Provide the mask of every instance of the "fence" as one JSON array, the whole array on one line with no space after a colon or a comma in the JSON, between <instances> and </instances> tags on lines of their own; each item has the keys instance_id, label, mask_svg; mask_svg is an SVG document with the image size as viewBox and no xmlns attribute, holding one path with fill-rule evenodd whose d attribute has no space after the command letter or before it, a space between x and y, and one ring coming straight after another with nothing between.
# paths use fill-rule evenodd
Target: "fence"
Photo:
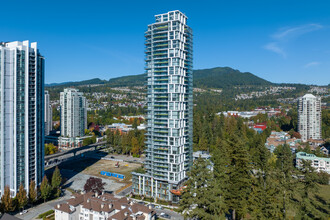
<instances>
[{"instance_id":1,"label":"fence","mask_svg":"<svg viewBox=\"0 0 330 220\"><path fill-rule=\"evenodd\" d=\"M104 171L101 171L100 174L103 175L111 177L116 177L117 178L124 179L125 177L125 175L118 174Z\"/></svg>"}]
</instances>

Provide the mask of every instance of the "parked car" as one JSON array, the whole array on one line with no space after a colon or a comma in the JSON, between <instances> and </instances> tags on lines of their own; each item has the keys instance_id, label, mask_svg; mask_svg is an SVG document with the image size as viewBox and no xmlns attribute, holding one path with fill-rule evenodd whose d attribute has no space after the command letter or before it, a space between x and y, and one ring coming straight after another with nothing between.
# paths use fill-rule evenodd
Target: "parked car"
<instances>
[{"instance_id":1,"label":"parked car","mask_svg":"<svg viewBox=\"0 0 330 220\"><path fill-rule=\"evenodd\" d=\"M20 212L20 215L23 215L27 213L29 211L25 210L22 210L24 211Z\"/></svg>"},{"instance_id":2,"label":"parked car","mask_svg":"<svg viewBox=\"0 0 330 220\"><path fill-rule=\"evenodd\" d=\"M150 203L151 204L146 205L151 208L155 208L155 205Z\"/></svg>"},{"instance_id":3,"label":"parked car","mask_svg":"<svg viewBox=\"0 0 330 220\"><path fill-rule=\"evenodd\" d=\"M165 213L161 213L160 216L160 217L168 219L171 219L171 216Z\"/></svg>"},{"instance_id":4,"label":"parked car","mask_svg":"<svg viewBox=\"0 0 330 220\"><path fill-rule=\"evenodd\" d=\"M159 206L154 207L157 209L163 210L164 208L163 207L159 205ZM164 214L165 214L165 213L164 212Z\"/></svg>"}]
</instances>

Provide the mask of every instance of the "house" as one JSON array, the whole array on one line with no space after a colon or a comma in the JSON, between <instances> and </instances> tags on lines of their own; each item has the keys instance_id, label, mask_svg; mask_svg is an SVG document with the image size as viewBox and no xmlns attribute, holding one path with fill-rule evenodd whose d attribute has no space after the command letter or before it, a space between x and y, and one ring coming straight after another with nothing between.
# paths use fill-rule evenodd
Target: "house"
<instances>
[{"instance_id":1,"label":"house","mask_svg":"<svg viewBox=\"0 0 330 220\"><path fill-rule=\"evenodd\" d=\"M266 142L265 145L270 151L271 152L273 153L277 146L285 144L289 145L290 149L291 149L292 153L295 153L297 148L299 147L301 143L301 139L298 139L294 137L293 138L286 132L281 131L281 132L272 131L270 136L268 137Z\"/></svg>"}]
</instances>

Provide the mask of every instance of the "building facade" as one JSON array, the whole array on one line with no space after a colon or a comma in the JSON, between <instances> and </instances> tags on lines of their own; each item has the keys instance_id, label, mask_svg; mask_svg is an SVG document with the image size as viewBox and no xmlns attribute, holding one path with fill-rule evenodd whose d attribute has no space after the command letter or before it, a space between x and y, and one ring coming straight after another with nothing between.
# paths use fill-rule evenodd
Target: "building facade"
<instances>
[{"instance_id":1,"label":"building facade","mask_svg":"<svg viewBox=\"0 0 330 220\"><path fill-rule=\"evenodd\" d=\"M321 127L321 98L319 97L315 97L315 96L311 94L307 94L302 97L298 99L298 131L301 135L301 139L305 142L309 139L320 139L322 138Z\"/></svg>"},{"instance_id":2,"label":"building facade","mask_svg":"<svg viewBox=\"0 0 330 220\"><path fill-rule=\"evenodd\" d=\"M55 206L55 220L124 220L156 220L156 212L152 208L135 202L125 197L119 198L116 197L112 194L104 193L101 195L91 192L81 194L75 194L68 200L64 203L60 203Z\"/></svg>"},{"instance_id":3,"label":"building facade","mask_svg":"<svg viewBox=\"0 0 330 220\"><path fill-rule=\"evenodd\" d=\"M50 131L52 131L52 107L50 103L50 101L49 92L45 90L45 105L44 107L45 111L44 115L45 123L45 134L46 136L50 134Z\"/></svg>"},{"instance_id":4,"label":"building facade","mask_svg":"<svg viewBox=\"0 0 330 220\"><path fill-rule=\"evenodd\" d=\"M322 171L327 173L330 174L330 158L322 157L317 157L317 156L313 154L309 154L304 152L298 152L296 155L296 167L298 168L302 168L302 162L303 160L312 162L311 163L311 166L318 172Z\"/></svg>"},{"instance_id":5,"label":"building facade","mask_svg":"<svg viewBox=\"0 0 330 220\"><path fill-rule=\"evenodd\" d=\"M11 195L14 196L22 183L28 192L30 181L34 180L38 186L41 183L44 172L44 57L40 54L36 43L29 43L29 41L17 42L0 43L0 185L1 195L4 191L5 186L9 186L11 191Z\"/></svg>"},{"instance_id":6,"label":"building facade","mask_svg":"<svg viewBox=\"0 0 330 220\"><path fill-rule=\"evenodd\" d=\"M192 141L193 91L192 64L193 60L192 56L193 52L192 47L192 30L187 24L187 17L179 11L171 11L165 14L155 15L156 20L155 23L148 25L148 29L145 34L146 39L145 44L147 83L147 122L146 145L145 174L133 173L133 193L168 201L178 202L178 198L170 191L180 188L182 184L187 178L187 172L190 168L193 162L192 151Z\"/></svg>"},{"instance_id":7,"label":"building facade","mask_svg":"<svg viewBox=\"0 0 330 220\"><path fill-rule=\"evenodd\" d=\"M83 93L76 89L71 88L67 88L62 92L60 94L61 119L61 136L66 137L80 137L85 135L84 131L87 127L87 116L86 99L83 95Z\"/></svg>"}]
</instances>

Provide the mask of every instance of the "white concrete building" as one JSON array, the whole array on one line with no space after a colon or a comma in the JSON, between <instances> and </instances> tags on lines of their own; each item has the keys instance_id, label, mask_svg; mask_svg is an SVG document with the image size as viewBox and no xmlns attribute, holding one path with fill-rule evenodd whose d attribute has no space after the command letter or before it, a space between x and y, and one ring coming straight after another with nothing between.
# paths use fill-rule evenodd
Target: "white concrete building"
<instances>
[{"instance_id":1,"label":"white concrete building","mask_svg":"<svg viewBox=\"0 0 330 220\"><path fill-rule=\"evenodd\" d=\"M44 58L39 52L36 42L30 44L29 41L0 43L0 162L0 197L3 192L5 186L9 186L13 197L22 183L27 191L29 190L29 184L31 180L35 181L38 186L41 183L44 172Z\"/></svg>"},{"instance_id":2,"label":"white concrete building","mask_svg":"<svg viewBox=\"0 0 330 220\"><path fill-rule=\"evenodd\" d=\"M45 123L45 134L46 136L49 135L50 131L52 131L52 107L50 103L50 101L49 92L45 90L45 105L44 107L45 111L44 115Z\"/></svg>"},{"instance_id":3,"label":"white concrete building","mask_svg":"<svg viewBox=\"0 0 330 220\"><path fill-rule=\"evenodd\" d=\"M302 160L311 161L311 166L316 169L317 172L323 171L324 172L328 172L326 173L330 174L330 158L322 157L317 157L316 155L312 154L308 154L304 152L298 152L296 155L296 166L297 168L301 168L302 166Z\"/></svg>"},{"instance_id":4,"label":"white concrete building","mask_svg":"<svg viewBox=\"0 0 330 220\"><path fill-rule=\"evenodd\" d=\"M104 193L101 196L96 193L90 192L85 194L77 194L73 195L71 199L67 200L66 203L59 204L55 206L55 220L124 220L156 220L156 212L150 207L136 203L133 201L125 197L121 198L116 197L112 194Z\"/></svg>"},{"instance_id":5,"label":"white concrete building","mask_svg":"<svg viewBox=\"0 0 330 220\"><path fill-rule=\"evenodd\" d=\"M193 76L192 72L193 56L193 37L192 30L187 24L187 16L180 11L176 10L161 14L155 16L155 22L149 25L145 35L146 54L147 92L147 112L146 155L145 164L146 174L133 173L133 184L132 189L134 193L164 200L178 202L179 198L170 192L172 190L180 188L183 183L187 178L187 174L193 162L192 151L192 128L193 124L192 120L193 112Z\"/></svg>"},{"instance_id":6,"label":"white concrete building","mask_svg":"<svg viewBox=\"0 0 330 220\"><path fill-rule=\"evenodd\" d=\"M86 98L82 95L84 94L76 89L68 88L61 92L60 95L61 119L61 136L66 137L73 137L84 136L84 131L87 127L87 117Z\"/></svg>"},{"instance_id":7,"label":"white concrete building","mask_svg":"<svg viewBox=\"0 0 330 220\"><path fill-rule=\"evenodd\" d=\"M321 129L321 98L319 97L315 97L315 96L311 94L307 94L302 97L298 99L298 131L301 135L301 139L305 142L309 139L320 139L322 138Z\"/></svg>"}]
</instances>

